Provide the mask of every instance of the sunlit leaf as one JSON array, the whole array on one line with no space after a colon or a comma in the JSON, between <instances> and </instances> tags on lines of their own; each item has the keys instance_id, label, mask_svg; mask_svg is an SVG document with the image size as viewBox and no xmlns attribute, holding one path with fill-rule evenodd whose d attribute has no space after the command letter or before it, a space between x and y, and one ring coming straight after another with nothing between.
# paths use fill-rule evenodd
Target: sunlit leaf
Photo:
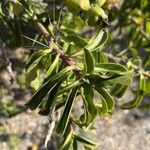
<instances>
[{"instance_id":1,"label":"sunlit leaf","mask_svg":"<svg viewBox=\"0 0 150 150\"><path fill-rule=\"evenodd\" d=\"M62 146L61 144L60 150L68 150L72 143L72 132L70 132L65 139L65 141L63 141Z\"/></svg>"},{"instance_id":2,"label":"sunlit leaf","mask_svg":"<svg viewBox=\"0 0 150 150\"><path fill-rule=\"evenodd\" d=\"M143 99L143 97L145 90L145 84L146 86L145 82L145 78L141 73L140 78L140 82L139 89L134 99L135 100L133 100L129 102L125 103L122 105L121 106L122 109L129 109L137 107L140 105Z\"/></svg>"},{"instance_id":3,"label":"sunlit leaf","mask_svg":"<svg viewBox=\"0 0 150 150\"><path fill-rule=\"evenodd\" d=\"M90 148L94 148L98 146L98 144L84 137L74 134L74 136L75 140L76 140L81 143L85 146Z\"/></svg>"},{"instance_id":4,"label":"sunlit leaf","mask_svg":"<svg viewBox=\"0 0 150 150\"><path fill-rule=\"evenodd\" d=\"M71 44L71 43L76 45L77 46L81 48L85 47L87 44L86 40L74 34L70 35L69 35L66 37L62 39L65 40L67 42Z\"/></svg>"},{"instance_id":5,"label":"sunlit leaf","mask_svg":"<svg viewBox=\"0 0 150 150\"><path fill-rule=\"evenodd\" d=\"M93 101L94 99L93 100L94 96L94 92L93 89L90 85L85 83L83 86L83 97L82 95L84 106L85 112L84 117L83 124L87 125L91 123L95 118L97 114L97 110L96 106L95 106Z\"/></svg>"},{"instance_id":6,"label":"sunlit leaf","mask_svg":"<svg viewBox=\"0 0 150 150\"><path fill-rule=\"evenodd\" d=\"M124 74L124 71L126 74L127 69L123 66L119 64L111 63L98 63L100 64L96 64L95 69L94 67L95 72L108 72L120 74Z\"/></svg>"},{"instance_id":7,"label":"sunlit leaf","mask_svg":"<svg viewBox=\"0 0 150 150\"><path fill-rule=\"evenodd\" d=\"M89 74L93 73L94 69L95 62L92 54L89 50L85 49L84 50L84 67L85 73Z\"/></svg>"},{"instance_id":8,"label":"sunlit leaf","mask_svg":"<svg viewBox=\"0 0 150 150\"><path fill-rule=\"evenodd\" d=\"M54 88L57 84L57 82L58 82L64 78L65 78L65 77L69 72L71 68L66 68L64 69L57 74L51 78L47 80L48 81L44 83L35 93L32 97L26 104L29 108L34 110L35 109L37 108L43 99L50 90Z\"/></svg>"},{"instance_id":9,"label":"sunlit leaf","mask_svg":"<svg viewBox=\"0 0 150 150\"><path fill-rule=\"evenodd\" d=\"M91 39L88 44L85 48L92 51L93 50L97 48L97 49L103 46L106 42L108 37L107 36L107 31L103 29L104 30L100 30L98 33L95 37L96 38Z\"/></svg>"},{"instance_id":10,"label":"sunlit leaf","mask_svg":"<svg viewBox=\"0 0 150 150\"><path fill-rule=\"evenodd\" d=\"M51 65L50 66L48 70L45 75L46 78L49 78L50 76L55 74L57 69L57 67L59 60L59 56L57 55L55 59Z\"/></svg>"},{"instance_id":11,"label":"sunlit leaf","mask_svg":"<svg viewBox=\"0 0 150 150\"><path fill-rule=\"evenodd\" d=\"M97 92L104 98L107 104L108 110L112 110L114 107L115 102L114 101L112 97L106 90L106 89L103 88L96 85L95 87L94 87Z\"/></svg>"},{"instance_id":12,"label":"sunlit leaf","mask_svg":"<svg viewBox=\"0 0 150 150\"><path fill-rule=\"evenodd\" d=\"M123 96L123 95L126 91L128 87L128 85L126 85L116 84L114 88L112 89L111 94L119 98Z\"/></svg>"},{"instance_id":13,"label":"sunlit leaf","mask_svg":"<svg viewBox=\"0 0 150 150\"><path fill-rule=\"evenodd\" d=\"M59 89L62 82L61 81L57 83L57 84L50 92L47 99L46 100L45 102L44 100L44 104L42 105L44 105L40 111L39 110L39 114L44 115L48 115L50 112L52 106L54 102L57 95L57 93Z\"/></svg>"},{"instance_id":14,"label":"sunlit leaf","mask_svg":"<svg viewBox=\"0 0 150 150\"><path fill-rule=\"evenodd\" d=\"M57 133L59 133L63 134L65 131L68 124L68 123L70 116L71 111L73 106L74 100L76 96L77 90L79 88L76 88L72 89L70 93L66 102L64 110L60 120L57 126Z\"/></svg>"}]
</instances>

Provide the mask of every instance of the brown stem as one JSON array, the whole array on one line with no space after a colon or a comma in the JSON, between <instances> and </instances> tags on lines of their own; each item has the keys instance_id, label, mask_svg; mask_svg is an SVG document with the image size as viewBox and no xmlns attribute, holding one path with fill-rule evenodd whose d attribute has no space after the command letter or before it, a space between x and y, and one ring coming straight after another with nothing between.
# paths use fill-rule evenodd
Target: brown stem
<instances>
[{"instance_id":1,"label":"brown stem","mask_svg":"<svg viewBox=\"0 0 150 150\"><path fill-rule=\"evenodd\" d=\"M73 69L72 69L74 73L78 76L80 76L81 72L81 69L75 65L74 61L66 55L63 51L58 45L53 42L54 41L50 39L51 37L49 33L45 27L44 27L42 23L39 22L36 15L33 16L33 20L34 20L36 24L38 29L48 41L50 46L52 49L52 51L56 52L59 56L59 57L62 61L62 62L68 66L72 66Z\"/></svg>"}]
</instances>

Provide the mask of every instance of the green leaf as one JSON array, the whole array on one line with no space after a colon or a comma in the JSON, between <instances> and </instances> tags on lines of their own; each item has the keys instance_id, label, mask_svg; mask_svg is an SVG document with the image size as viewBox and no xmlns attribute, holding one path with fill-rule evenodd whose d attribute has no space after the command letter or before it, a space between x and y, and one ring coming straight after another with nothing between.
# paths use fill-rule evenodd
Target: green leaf
<instances>
[{"instance_id":1,"label":"green leaf","mask_svg":"<svg viewBox=\"0 0 150 150\"><path fill-rule=\"evenodd\" d=\"M96 74L86 75L85 78L89 79L89 81L92 85L96 85L101 87L102 86L112 85L116 84L129 85L132 81L132 77L133 79L134 74L133 70L129 70L131 71L126 71L128 72L124 73L124 75L112 74L103 74L105 75Z\"/></svg>"},{"instance_id":2,"label":"green leaf","mask_svg":"<svg viewBox=\"0 0 150 150\"><path fill-rule=\"evenodd\" d=\"M89 74L93 73L94 69L95 62L92 54L89 50L85 49L84 50L84 69L87 74Z\"/></svg>"},{"instance_id":3,"label":"green leaf","mask_svg":"<svg viewBox=\"0 0 150 150\"><path fill-rule=\"evenodd\" d=\"M147 20L145 25L147 36L148 34L150 38L150 20Z\"/></svg>"},{"instance_id":4,"label":"green leaf","mask_svg":"<svg viewBox=\"0 0 150 150\"><path fill-rule=\"evenodd\" d=\"M44 104L42 105L44 105L40 111L39 112L40 115L49 115L51 108L54 102L57 95L57 93L59 89L62 82L61 80L58 84L57 82L57 85L51 90L47 99L46 100L45 102L44 100Z\"/></svg>"},{"instance_id":5,"label":"green leaf","mask_svg":"<svg viewBox=\"0 0 150 150\"><path fill-rule=\"evenodd\" d=\"M90 148L94 148L98 146L98 144L84 137L74 134L74 139L79 142L83 144L85 146Z\"/></svg>"},{"instance_id":6,"label":"green leaf","mask_svg":"<svg viewBox=\"0 0 150 150\"><path fill-rule=\"evenodd\" d=\"M73 143L73 150L78 150L78 147L77 142L74 138Z\"/></svg>"},{"instance_id":7,"label":"green leaf","mask_svg":"<svg viewBox=\"0 0 150 150\"><path fill-rule=\"evenodd\" d=\"M142 73L140 76L140 88L139 86L140 94L143 95L144 95L144 93L146 89L146 80L144 75Z\"/></svg>"},{"instance_id":8,"label":"green leaf","mask_svg":"<svg viewBox=\"0 0 150 150\"><path fill-rule=\"evenodd\" d=\"M25 0L18 0L23 6L30 15L32 15L33 11L32 13L32 10L29 5Z\"/></svg>"},{"instance_id":9,"label":"green leaf","mask_svg":"<svg viewBox=\"0 0 150 150\"><path fill-rule=\"evenodd\" d=\"M134 74L133 70L129 70L131 71L126 72L126 74L120 76L112 77L112 78L107 80L107 79L104 81L102 81L105 85L110 84L111 85L116 84L129 85L132 81L132 77L133 79Z\"/></svg>"},{"instance_id":10,"label":"green leaf","mask_svg":"<svg viewBox=\"0 0 150 150\"><path fill-rule=\"evenodd\" d=\"M44 54L45 53L41 50L38 51L33 53L28 59L26 63L26 69L28 69L31 64L35 61L38 62L37 59L41 58Z\"/></svg>"},{"instance_id":11,"label":"green leaf","mask_svg":"<svg viewBox=\"0 0 150 150\"><path fill-rule=\"evenodd\" d=\"M85 48L91 51L95 49L98 49L103 46L106 42L108 37L107 32L107 31L103 29L101 30L100 30L96 36L92 39L90 40L88 44Z\"/></svg>"},{"instance_id":12,"label":"green leaf","mask_svg":"<svg viewBox=\"0 0 150 150\"><path fill-rule=\"evenodd\" d=\"M108 112L108 108L106 100L101 96L101 100L102 106L99 112L101 116L102 115L106 115Z\"/></svg>"},{"instance_id":13,"label":"green leaf","mask_svg":"<svg viewBox=\"0 0 150 150\"><path fill-rule=\"evenodd\" d=\"M108 63L108 60L104 52L102 51L98 51L98 55L97 53L98 57L98 63Z\"/></svg>"},{"instance_id":14,"label":"green leaf","mask_svg":"<svg viewBox=\"0 0 150 150\"><path fill-rule=\"evenodd\" d=\"M71 12L76 14L79 13L80 9L85 10L83 11L88 11L90 8L90 4L89 0L83 0L85 1L79 0L65 0L67 6Z\"/></svg>"},{"instance_id":15,"label":"green leaf","mask_svg":"<svg viewBox=\"0 0 150 150\"><path fill-rule=\"evenodd\" d=\"M109 113L108 107L105 99L98 93L101 101L99 102L101 103L97 103L96 105L98 112L98 114L102 117L103 117Z\"/></svg>"},{"instance_id":16,"label":"green leaf","mask_svg":"<svg viewBox=\"0 0 150 150\"><path fill-rule=\"evenodd\" d=\"M31 87L35 89L36 91L40 86L41 84L40 71L35 69L35 72L34 69L32 74L30 74L32 77L27 76L26 78L27 82L25 83L29 82Z\"/></svg>"},{"instance_id":17,"label":"green leaf","mask_svg":"<svg viewBox=\"0 0 150 150\"><path fill-rule=\"evenodd\" d=\"M47 80L48 81L44 83L36 92L32 97L26 104L29 108L33 110L37 108L41 102L48 92L56 86L58 82L62 80L62 79L66 77L66 75L70 72L71 68L69 67L67 67L51 78Z\"/></svg>"},{"instance_id":18,"label":"green leaf","mask_svg":"<svg viewBox=\"0 0 150 150\"><path fill-rule=\"evenodd\" d=\"M20 3L16 2L15 2L11 5L13 5L13 11L15 16L20 16L23 12L24 11L23 7Z\"/></svg>"},{"instance_id":19,"label":"green leaf","mask_svg":"<svg viewBox=\"0 0 150 150\"><path fill-rule=\"evenodd\" d=\"M89 50L92 51L97 50L103 47L106 42L108 38L108 34L106 30L102 29L104 30L100 30L98 33L94 38L90 39L90 40L87 45L87 46L84 47L84 48ZM72 54L71 56L74 57L81 55L82 55L84 51L83 50L82 48L81 50Z\"/></svg>"},{"instance_id":20,"label":"green leaf","mask_svg":"<svg viewBox=\"0 0 150 150\"><path fill-rule=\"evenodd\" d=\"M84 82L82 80L78 80L74 82L69 84L64 87L62 87L62 88L58 93L58 95L60 95L72 89L77 87L78 86L82 85Z\"/></svg>"},{"instance_id":21,"label":"green leaf","mask_svg":"<svg viewBox=\"0 0 150 150\"><path fill-rule=\"evenodd\" d=\"M38 75L39 71L38 73L39 65L43 57L43 55L42 55L38 57L34 57L32 54L30 61L29 59L29 63L27 65L26 75L26 79L27 83L31 84L32 81L32 83L36 81L34 80L37 80L38 79L39 81L39 76Z\"/></svg>"},{"instance_id":22,"label":"green leaf","mask_svg":"<svg viewBox=\"0 0 150 150\"><path fill-rule=\"evenodd\" d=\"M41 60L39 66L38 64L39 68L39 69L48 68L51 63L51 54L49 53L45 53Z\"/></svg>"},{"instance_id":23,"label":"green leaf","mask_svg":"<svg viewBox=\"0 0 150 150\"><path fill-rule=\"evenodd\" d=\"M68 120L69 122L70 115L73 105L74 99L75 99L78 87L77 87L73 89L72 89L70 93L66 102L64 110L60 120L57 126L57 130L56 128L57 133L59 133L64 134L67 126L68 124Z\"/></svg>"},{"instance_id":24,"label":"green leaf","mask_svg":"<svg viewBox=\"0 0 150 150\"><path fill-rule=\"evenodd\" d=\"M96 0L97 3L101 8L102 4L103 6L106 1L107 0Z\"/></svg>"},{"instance_id":25,"label":"green leaf","mask_svg":"<svg viewBox=\"0 0 150 150\"><path fill-rule=\"evenodd\" d=\"M95 106L93 101L94 95L93 89L89 84L85 83L83 85L83 96L82 96L84 104L85 110L84 118L83 123L83 125L89 125L95 118L97 114L97 110L96 106Z\"/></svg>"},{"instance_id":26,"label":"green leaf","mask_svg":"<svg viewBox=\"0 0 150 150\"><path fill-rule=\"evenodd\" d=\"M38 58L33 62L32 63L28 68L26 72L27 72L27 75L31 73L33 71L31 70L35 70L33 69L39 66L38 65L40 62L43 56L41 56Z\"/></svg>"},{"instance_id":27,"label":"green leaf","mask_svg":"<svg viewBox=\"0 0 150 150\"><path fill-rule=\"evenodd\" d=\"M145 93L144 91L145 95L150 94L150 78L147 78L145 81L146 85L145 86Z\"/></svg>"},{"instance_id":28,"label":"green leaf","mask_svg":"<svg viewBox=\"0 0 150 150\"><path fill-rule=\"evenodd\" d=\"M125 103L119 107L122 109L132 109L139 106L142 101L143 97L144 96L138 95L137 95L134 100L127 103Z\"/></svg>"},{"instance_id":29,"label":"green leaf","mask_svg":"<svg viewBox=\"0 0 150 150\"><path fill-rule=\"evenodd\" d=\"M118 74L122 74L121 75L126 73L127 71L127 69L123 66L119 64L111 63L98 63L100 64L96 64L94 70L96 72L101 72L99 73L104 72L109 72Z\"/></svg>"},{"instance_id":30,"label":"green leaf","mask_svg":"<svg viewBox=\"0 0 150 150\"><path fill-rule=\"evenodd\" d=\"M72 143L72 132L70 132L67 136L65 140L62 145L61 144L60 150L68 150Z\"/></svg>"},{"instance_id":31,"label":"green leaf","mask_svg":"<svg viewBox=\"0 0 150 150\"><path fill-rule=\"evenodd\" d=\"M48 70L45 75L46 78L48 78L53 75L56 74L57 70L56 72L59 60L59 56L57 55L55 59Z\"/></svg>"},{"instance_id":32,"label":"green leaf","mask_svg":"<svg viewBox=\"0 0 150 150\"><path fill-rule=\"evenodd\" d=\"M140 77L140 82L139 89L137 93L135 98L133 98L135 99L131 101L123 104L121 107L123 109L131 109L139 106L141 103L143 99L145 89L147 88L145 88L146 82L145 84L145 79L144 75L141 74Z\"/></svg>"},{"instance_id":33,"label":"green leaf","mask_svg":"<svg viewBox=\"0 0 150 150\"><path fill-rule=\"evenodd\" d=\"M93 5L92 4L91 11L91 12L97 16L101 17L103 19L107 19L108 17L102 8L97 4Z\"/></svg>"},{"instance_id":34,"label":"green leaf","mask_svg":"<svg viewBox=\"0 0 150 150\"><path fill-rule=\"evenodd\" d=\"M65 41L66 42L67 42L71 44L72 43L81 48L85 47L87 44L86 40L82 38L75 34L71 35L68 36L63 38Z\"/></svg>"},{"instance_id":35,"label":"green leaf","mask_svg":"<svg viewBox=\"0 0 150 150\"><path fill-rule=\"evenodd\" d=\"M81 0L76 0L81 8L82 9L86 11L88 11L89 10L91 6L90 5L90 1L88 0L83 0L85 1Z\"/></svg>"},{"instance_id":36,"label":"green leaf","mask_svg":"<svg viewBox=\"0 0 150 150\"><path fill-rule=\"evenodd\" d=\"M115 102L114 101L111 95L103 88L96 85L94 86L96 87L94 87L97 92L104 98L107 104L108 110L113 110Z\"/></svg>"},{"instance_id":37,"label":"green leaf","mask_svg":"<svg viewBox=\"0 0 150 150\"><path fill-rule=\"evenodd\" d=\"M121 98L126 91L128 87L128 85L126 85L116 84L114 88L112 89L111 94L117 97L117 98Z\"/></svg>"}]
</instances>

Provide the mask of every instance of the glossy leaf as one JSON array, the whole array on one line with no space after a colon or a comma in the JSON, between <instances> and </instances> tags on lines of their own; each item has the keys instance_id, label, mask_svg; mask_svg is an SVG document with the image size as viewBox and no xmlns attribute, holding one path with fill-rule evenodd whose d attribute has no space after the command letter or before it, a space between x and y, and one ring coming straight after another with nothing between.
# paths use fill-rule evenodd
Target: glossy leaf
<instances>
[{"instance_id":1,"label":"glossy leaf","mask_svg":"<svg viewBox=\"0 0 150 150\"><path fill-rule=\"evenodd\" d=\"M38 57L35 61L31 63L29 67L28 67L26 71L26 75L27 83L32 84L30 83L35 81L33 80L37 80L39 76L38 77L38 73L39 65L43 57L43 55L39 57Z\"/></svg>"},{"instance_id":2,"label":"glossy leaf","mask_svg":"<svg viewBox=\"0 0 150 150\"><path fill-rule=\"evenodd\" d=\"M96 0L96 1L100 7L105 4L106 0Z\"/></svg>"},{"instance_id":3,"label":"glossy leaf","mask_svg":"<svg viewBox=\"0 0 150 150\"><path fill-rule=\"evenodd\" d=\"M38 59L44 55L44 52L42 50L38 50L40 51L35 52L29 57L27 62L26 63L26 69L28 69L31 64Z\"/></svg>"},{"instance_id":4,"label":"glossy leaf","mask_svg":"<svg viewBox=\"0 0 150 150\"><path fill-rule=\"evenodd\" d=\"M117 85L112 89L111 94L117 97L117 98L121 98L126 91L128 87L128 85L115 84Z\"/></svg>"},{"instance_id":5,"label":"glossy leaf","mask_svg":"<svg viewBox=\"0 0 150 150\"><path fill-rule=\"evenodd\" d=\"M64 78L65 78L65 77L69 72L71 68L66 68L64 69L57 74L51 78L47 80L48 81L44 83L36 92L32 97L26 104L29 108L33 110L37 108L41 102L48 92L56 86L57 82L58 82Z\"/></svg>"},{"instance_id":6,"label":"glossy leaf","mask_svg":"<svg viewBox=\"0 0 150 150\"><path fill-rule=\"evenodd\" d=\"M97 114L97 109L93 101L94 99L93 100L94 96L94 92L93 89L90 85L85 83L83 86L83 97L82 95L84 106L85 112L84 116L83 125L89 125L95 118Z\"/></svg>"},{"instance_id":7,"label":"glossy leaf","mask_svg":"<svg viewBox=\"0 0 150 150\"><path fill-rule=\"evenodd\" d=\"M134 77L134 73L132 70L127 72L123 74L125 75L111 74L106 74L102 75L98 74L87 75L86 78L89 79L90 83L94 85L101 86L99 87L104 86L117 84L128 85L132 82L133 75Z\"/></svg>"},{"instance_id":8,"label":"glossy leaf","mask_svg":"<svg viewBox=\"0 0 150 150\"><path fill-rule=\"evenodd\" d=\"M45 75L46 78L49 78L50 76L55 74L56 73L57 67L59 60L59 56L57 55L55 59L48 70Z\"/></svg>"},{"instance_id":9,"label":"glossy leaf","mask_svg":"<svg viewBox=\"0 0 150 150\"><path fill-rule=\"evenodd\" d=\"M108 63L108 60L104 52L102 51L98 51L98 55L97 53L98 57L98 63Z\"/></svg>"},{"instance_id":10,"label":"glossy leaf","mask_svg":"<svg viewBox=\"0 0 150 150\"><path fill-rule=\"evenodd\" d=\"M74 134L74 139L79 142L83 144L85 146L90 148L94 148L98 146L98 144L84 137Z\"/></svg>"},{"instance_id":11,"label":"glossy leaf","mask_svg":"<svg viewBox=\"0 0 150 150\"><path fill-rule=\"evenodd\" d=\"M110 79L103 81L102 81L105 85L108 84L113 85L114 84L118 84L129 85L132 81L133 75L134 77L134 73L131 69L131 71L129 71L125 74L120 76L113 77Z\"/></svg>"},{"instance_id":12,"label":"glossy leaf","mask_svg":"<svg viewBox=\"0 0 150 150\"><path fill-rule=\"evenodd\" d=\"M71 111L73 106L74 100L76 96L77 90L79 88L76 88L72 89L70 93L66 102L64 110L59 122L57 126L57 133L65 134L64 133L65 131L68 124L68 123L70 116Z\"/></svg>"},{"instance_id":13,"label":"glossy leaf","mask_svg":"<svg viewBox=\"0 0 150 150\"><path fill-rule=\"evenodd\" d=\"M47 99L46 100L45 102L44 100L44 104L42 105L44 105L40 111L39 110L39 114L44 115L49 115L50 111L51 108L54 102L57 95L57 93L59 89L62 82L60 81L61 82L57 83L57 85L51 90Z\"/></svg>"},{"instance_id":14,"label":"glossy leaf","mask_svg":"<svg viewBox=\"0 0 150 150\"><path fill-rule=\"evenodd\" d=\"M32 14L32 10L29 5L25 0L18 0L24 7L26 10L27 11L31 14Z\"/></svg>"},{"instance_id":15,"label":"glossy leaf","mask_svg":"<svg viewBox=\"0 0 150 150\"><path fill-rule=\"evenodd\" d=\"M94 69L96 73L97 72L108 72L120 74L122 75L122 74L126 73L127 69L123 66L119 64L111 63L98 63L100 64L96 64Z\"/></svg>"},{"instance_id":16,"label":"glossy leaf","mask_svg":"<svg viewBox=\"0 0 150 150\"><path fill-rule=\"evenodd\" d=\"M62 88L58 93L58 95L60 95L72 89L77 87L78 86L82 85L84 82L82 80L78 80L74 82L69 84L64 87L62 87Z\"/></svg>"},{"instance_id":17,"label":"glossy leaf","mask_svg":"<svg viewBox=\"0 0 150 150\"><path fill-rule=\"evenodd\" d=\"M93 5L91 8L91 12L95 14L95 15L100 17L104 19L107 19L108 17L102 8L97 4Z\"/></svg>"},{"instance_id":18,"label":"glossy leaf","mask_svg":"<svg viewBox=\"0 0 150 150\"><path fill-rule=\"evenodd\" d=\"M102 113L102 115L106 115L108 112L108 108L106 100L102 97L101 96L101 100L102 106L99 112L101 116Z\"/></svg>"},{"instance_id":19,"label":"glossy leaf","mask_svg":"<svg viewBox=\"0 0 150 150\"><path fill-rule=\"evenodd\" d=\"M89 50L85 49L84 50L84 67L85 73L89 74L93 73L94 69L95 62L92 54Z\"/></svg>"},{"instance_id":20,"label":"glossy leaf","mask_svg":"<svg viewBox=\"0 0 150 150\"><path fill-rule=\"evenodd\" d=\"M68 150L72 143L72 132L70 132L67 136L65 140L62 145L61 144L60 150Z\"/></svg>"},{"instance_id":21,"label":"glossy leaf","mask_svg":"<svg viewBox=\"0 0 150 150\"><path fill-rule=\"evenodd\" d=\"M71 44L72 43L81 48L85 47L87 44L86 40L74 34L72 35L68 35L70 36L65 37L65 41L70 43Z\"/></svg>"},{"instance_id":22,"label":"glossy leaf","mask_svg":"<svg viewBox=\"0 0 150 150\"><path fill-rule=\"evenodd\" d=\"M96 85L95 87L94 87L97 92L104 98L107 104L108 110L112 110L114 107L115 102L114 101L111 95L103 88Z\"/></svg>"},{"instance_id":23,"label":"glossy leaf","mask_svg":"<svg viewBox=\"0 0 150 150\"><path fill-rule=\"evenodd\" d=\"M90 8L90 4L89 0L83 0L85 1L77 0L65 0L67 6L71 12L76 14L79 13L79 12L81 9L85 11L88 11Z\"/></svg>"},{"instance_id":24,"label":"glossy leaf","mask_svg":"<svg viewBox=\"0 0 150 150\"><path fill-rule=\"evenodd\" d=\"M122 105L121 106L120 108L123 109L131 109L136 107L142 102L143 96L139 95L137 95L134 99L134 100L129 102Z\"/></svg>"},{"instance_id":25,"label":"glossy leaf","mask_svg":"<svg viewBox=\"0 0 150 150\"><path fill-rule=\"evenodd\" d=\"M90 1L88 0L83 0L85 1L81 0L76 0L80 6L81 8L82 9L86 11L88 11L89 10L91 6L90 5Z\"/></svg>"},{"instance_id":26,"label":"glossy leaf","mask_svg":"<svg viewBox=\"0 0 150 150\"><path fill-rule=\"evenodd\" d=\"M94 37L96 38L91 39L88 44L85 48L89 50L94 50L96 48L100 48L101 47L106 43L107 39L107 34L106 30L102 29L104 30L100 30L96 36Z\"/></svg>"},{"instance_id":27,"label":"glossy leaf","mask_svg":"<svg viewBox=\"0 0 150 150\"><path fill-rule=\"evenodd\" d=\"M133 101L131 101L122 105L121 108L124 109L129 109L133 108L138 107L141 103L142 102L145 89L145 84L146 86L145 79L145 78L141 73L140 78L140 82L139 89L136 95L136 96Z\"/></svg>"}]
</instances>

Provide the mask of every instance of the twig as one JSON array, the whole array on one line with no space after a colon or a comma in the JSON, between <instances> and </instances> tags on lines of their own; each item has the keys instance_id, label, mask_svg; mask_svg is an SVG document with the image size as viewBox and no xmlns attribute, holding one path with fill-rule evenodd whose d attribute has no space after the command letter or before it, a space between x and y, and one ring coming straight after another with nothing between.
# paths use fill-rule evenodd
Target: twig
<instances>
[{"instance_id":1,"label":"twig","mask_svg":"<svg viewBox=\"0 0 150 150\"><path fill-rule=\"evenodd\" d=\"M78 77L81 73L81 69L75 65L74 61L66 55L63 51L54 41L51 37L49 33L45 27L44 28L43 24L38 21L36 16L34 15L33 19L35 22L39 31L41 32L48 42L49 43L49 47L53 50L52 51L56 52L59 56L59 57L62 61L62 62L68 66L72 66L73 69L72 70Z\"/></svg>"},{"instance_id":2,"label":"twig","mask_svg":"<svg viewBox=\"0 0 150 150\"><path fill-rule=\"evenodd\" d=\"M44 145L45 149L48 147L48 143L51 139L53 131L55 127L56 119L55 112L54 111L50 113L49 116L49 123L50 121L49 126L48 133L47 134Z\"/></svg>"},{"instance_id":3,"label":"twig","mask_svg":"<svg viewBox=\"0 0 150 150\"><path fill-rule=\"evenodd\" d=\"M113 61L117 63L123 62L124 60L120 58L116 57L111 54L105 53L106 56Z\"/></svg>"}]
</instances>

